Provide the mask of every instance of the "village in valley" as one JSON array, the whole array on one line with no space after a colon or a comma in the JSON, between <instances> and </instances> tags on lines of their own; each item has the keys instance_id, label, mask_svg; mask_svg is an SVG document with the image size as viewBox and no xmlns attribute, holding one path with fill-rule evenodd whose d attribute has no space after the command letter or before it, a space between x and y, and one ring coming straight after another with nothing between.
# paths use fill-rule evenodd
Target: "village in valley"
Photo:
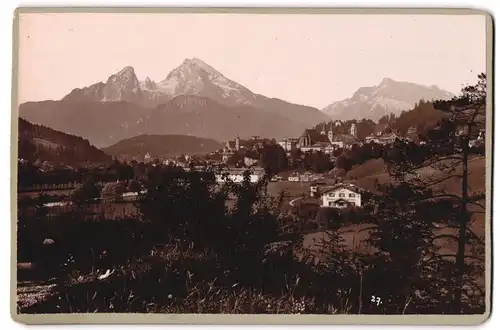
<instances>
[{"instance_id":1,"label":"village in valley","mask_svg":"<svg viewBox=\"0 0 500 330\"><path fill-rule=\"evenodd\" d=\"M222 184L228 179L234 182L243 182L247 173L250 182L256 183L266 175L266 162L261 156L266 147L274 146L275 158L279 158L282 152L287 162L281 165L281 171L272 174L270 185L280 186L286 195L294 200L291 206L297 205L306 196L309 203L313 198L320 207L337 208L362 207L361 191L374 190L375 186L371 184L366 185L366 180L360 184L351 178L344 183L345 173L339 173L336 163L337 158L362 147L376 149L379 154L374 154L373 159L380 158L384 149L390 148L397 142L426 145L426 138L418 132L416 126L410 126L404 134L383 121L372 126L371 132L363 137L358 136L357 121L344 122L337 120L318 124L316 128L306 130L298 137L289 137L279 140L253 136L243 140L239 135L233 140L228 140L222 148L204 155L182 155L172 158L154 159L148 151L144 156L143 162L147 163L181 167L186 171L194 171L217 170L216 181ZM314 165L304 166L303 162L306 157L313 157L319 155L325 159L328 165L320 170L314 170ZM470 138L469 147L484 148L484 129L480 129ZM287 193L287 187L291 192Z\"/></svg>"},{"instance_id":2,"label":"village in valley","mask_svg":"<svg viewBox=\"0 0 500 330\"><path fill-rule=\"evenodd\" d=\"M242 139L238 136L233 140L227 141L222 149L217 150L207 155L197 155L196 157L184 156L163 159L161 163L166 166L180 166L186 171L196 170L201 171L211 168L217 168L222 173L216 176L217 182L221 183L225 182L226 178L234 182L243 182L248 171L250 182L255 183L262 179L266 173L259 154L266 144L272 144L279 145L286 155L287 165L283 166L284 171L272 174L271 182L288 182L292 185L300 184L303 191L300 196L290 196L294 197L303 197L307 196L317 198L320 206L327 207L343 208L349 205L361 207L361 196L359 192L361 188L351 183L347 185L342 184L342 178L334 175L328 175L327 171L317 172L310 169L298 168L293 166L293 153L302 159L308 155L319 154L324 155L328 160L330 170L334 168L336 159L344 150L348 150L365 145L392 145L396 140L407 141L415 141L418 137L415 127L410 127L405 137L397 134L394 129L389 129L387 124L379 124L374 127L374 132L362 139L358 137L356 123L351 124L348 133L338 133L343 123L339 121L320 124L321 130L313 129L306 129L300 137L295 138L291 137L276 141L272 139L264 139L258 136L253 136L248 139ZM143 162L155 162L150 153L146 152ZM286 194L287 184L282 186ZM295 203L301 198L294 198ZM235 161L239 154L239 160Z\"/></svg>"}]
</instances>

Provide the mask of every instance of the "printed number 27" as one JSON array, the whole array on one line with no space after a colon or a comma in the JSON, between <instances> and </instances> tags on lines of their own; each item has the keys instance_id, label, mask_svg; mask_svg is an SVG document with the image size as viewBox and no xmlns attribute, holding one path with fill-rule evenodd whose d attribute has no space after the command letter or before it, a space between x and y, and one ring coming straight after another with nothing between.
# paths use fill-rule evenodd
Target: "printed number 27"
<instances>
[{"instance_id":1,"label":"printed number 27","mask_svg":"<svg viewBox=\"0 0 500 330\"><path fill-rule=\"evenodd\" d=\"M371 298L371 302L376 302L377 306L381 304L382 302L381 298L380 297L372 296Z\"/></svg>"}]
</instances>

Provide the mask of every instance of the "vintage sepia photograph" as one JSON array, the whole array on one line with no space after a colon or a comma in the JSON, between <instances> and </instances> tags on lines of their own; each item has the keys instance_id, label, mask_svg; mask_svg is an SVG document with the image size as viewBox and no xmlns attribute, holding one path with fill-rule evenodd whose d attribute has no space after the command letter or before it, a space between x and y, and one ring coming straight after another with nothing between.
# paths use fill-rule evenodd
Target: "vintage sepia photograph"
<instances>
[{"instance_id":1,"label":"vintage sepia photograph","mask_svg":"<svg viewBox=\"0 0 500 330\"><path fill-rule=\"evenodd\" d=\"M492 100L491 89L491 16L480 11L450 13L361 11L341 13L241 11L75 12L37 10L20 10L15 18L13 133L13 230L15 314L21 315L90 313L332 315L488 315L490 310Z\"/></svg>"}]
</instances>

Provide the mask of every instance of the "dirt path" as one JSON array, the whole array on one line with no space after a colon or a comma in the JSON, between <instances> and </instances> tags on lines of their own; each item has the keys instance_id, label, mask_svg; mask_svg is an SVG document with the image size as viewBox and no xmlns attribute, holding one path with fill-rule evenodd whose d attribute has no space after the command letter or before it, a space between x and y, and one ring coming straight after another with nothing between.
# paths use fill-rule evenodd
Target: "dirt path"
<instances>
[{"instance_id":1,"label":"dirt path","mask_svg":"<svg viewBox=\"0 0 500 330\"><path fill-rule=\"evenodd\" d=\"M294 203L299 200L303 198L304 197L298 197L300 198L296 198L290 201L289 204L289 205L293 207L294 205L295 207Z\"/></svg>"},{"instance_id":2,"label":"dirt path","mask_svg":"<svg viewBox=\"0 0 500 330\"><path fill-rule=\"evenodd\" d=\"M40 275L36 266L32 263L28 262L18 263L17 267L18 271L18 277L21 276L17 283L17 307L18 311L32 306L38 303L46 300L55 293L57 286L57 279L55 278L47 279Z\"/></svg>"},{"instance_id":3,"label":"dirt path","mask_svg":"<svg viewBox=\"0 0 500 330\"><path fill-rule=\"evenodd\" d=\"M18 310L30 307L38 303L46 300L54 294L57 286L55 283L48 283L44 281L20 281L17 285L17 306Z\"/></svg>"}]
</instances>

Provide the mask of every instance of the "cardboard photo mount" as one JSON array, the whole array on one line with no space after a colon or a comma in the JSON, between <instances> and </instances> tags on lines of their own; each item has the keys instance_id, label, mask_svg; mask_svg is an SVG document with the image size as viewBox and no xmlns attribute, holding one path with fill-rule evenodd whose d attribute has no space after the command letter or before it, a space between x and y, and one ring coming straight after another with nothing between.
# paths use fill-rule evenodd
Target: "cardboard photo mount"
<instances>
[{"instance_id":1,"label":"cardboard photo mount","mask_svg":"<svg viewBox=\"0 0 500 330\"><path fill-rule=\"evenodd\" d=\"M477 325L487 320L491 314L492 282L492 188L493 116L493 19L491 14L483 10L464 8L296 8L215 8L121 7L26 7L16 9L14 13L13 38L12 108L11 159L11 206L12 212L11 221L11 316L17 322L28 324L284 324L291 325L295 324L312 325L344 324L371 325L383 324L392 325ZM18 100L19 37L19 16L32 13L104 13L181 14L188 13L237 15L242 14L270 14L277 15L298 14L321 15L345 15L349 14L364 15L479 15L485 16L486 42L487 107L486 136L486 211L485 217L486 241L485 249L486 253L486 310L484 314L472 315L300 315L293 314L287 315L248 314L244 315L222 314L110 314L104 313L90 314L18 314L16 305L17 297L16 245L17 223L17 178Z\"/></svg>"}]
</instances>

